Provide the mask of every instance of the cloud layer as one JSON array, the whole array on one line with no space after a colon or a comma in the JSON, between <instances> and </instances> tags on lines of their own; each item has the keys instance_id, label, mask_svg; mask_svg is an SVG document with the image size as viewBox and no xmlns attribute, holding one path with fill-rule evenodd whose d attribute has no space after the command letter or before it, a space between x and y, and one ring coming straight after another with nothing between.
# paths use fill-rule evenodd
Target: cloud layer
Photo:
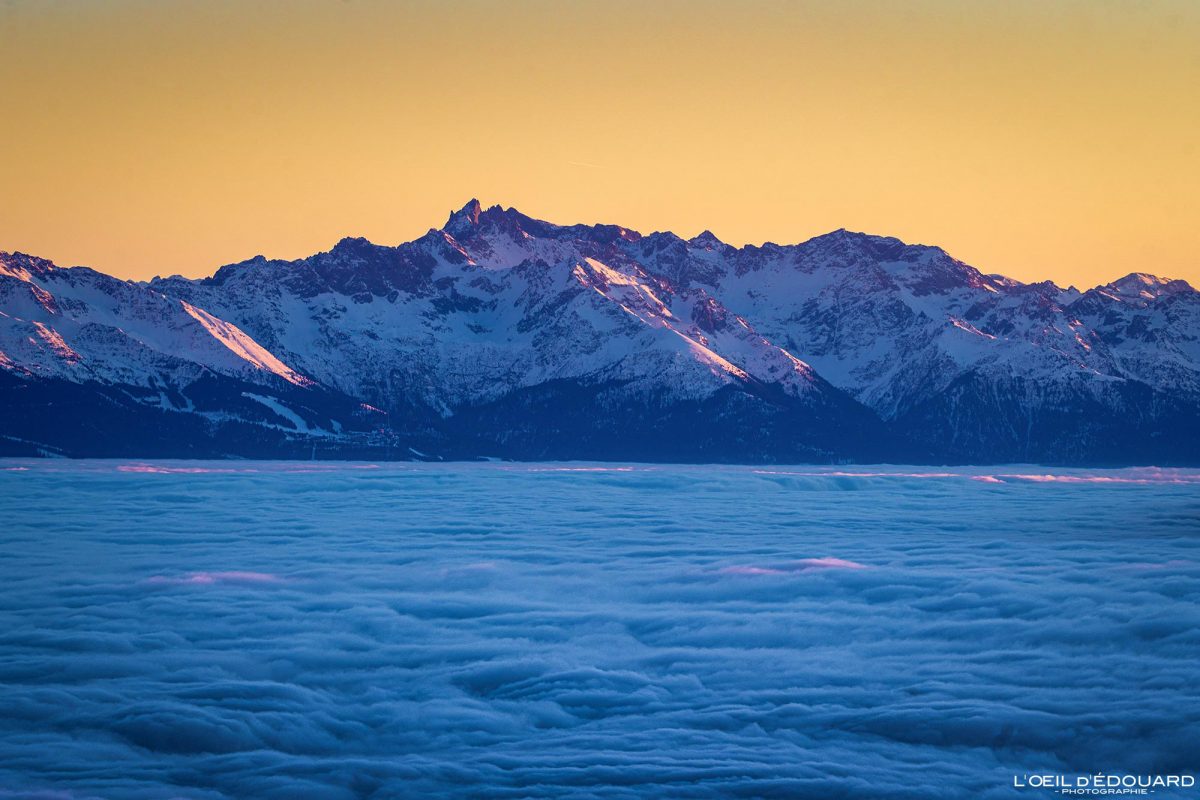
<instances>
[{"instance_id":1,"label":"cloud layer","mask_svg":"<svg viewBox=\"0 0 1200 800\"><path fill-rule=\"evenodd\" d=\"M595 468L493 465L312 468L306 465L159 464L9 462L0 474L0 579L0 797L380 798L453 796L934 798L1036 796L1045 791L1011 789L1014 773L1196 772L1200 723L1200 496L1195 472L1169 470L1061 471L1005 469L938 472L678 467Z\"/></svg>"}]
</instances>

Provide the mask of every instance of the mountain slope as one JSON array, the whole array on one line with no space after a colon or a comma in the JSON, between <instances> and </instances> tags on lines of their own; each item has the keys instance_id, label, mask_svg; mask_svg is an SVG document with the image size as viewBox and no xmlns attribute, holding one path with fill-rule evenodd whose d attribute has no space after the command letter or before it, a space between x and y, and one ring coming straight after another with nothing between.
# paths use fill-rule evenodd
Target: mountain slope
<instances>
[{"instance_id":1,"label":"mountain slope","mask_svg":"<svg viewBox=\"0 0 1200 800\"><path fill-rule=\"evenodd\" d=\"M704 460L723 461L938 460L1195 463L1200 455L1186 434L1200 428L1200 295L1187 284L1138 273L1084 293L982 274L939 249L839 230L798 245L733 248L707 232L690 240L607 225L560 226L471 200L440 228L394 248L346 238L330 250L292 263L256 257L195 281L177 277L136 284L18 254L0 254L0 367L6 375L4 402L54 386L54 396L99 393L133 420L155 409L156 430L206 423L177 435L179 453L212 452L221 425L252 426L256 453L287 454L313 447L328 455ZM76 435L56 435L51 411L23 401L24 419L10 413L2 430L10 450L77 453ZM138 451L135 432L122 452Z\"/></svg>"}]
</instances>

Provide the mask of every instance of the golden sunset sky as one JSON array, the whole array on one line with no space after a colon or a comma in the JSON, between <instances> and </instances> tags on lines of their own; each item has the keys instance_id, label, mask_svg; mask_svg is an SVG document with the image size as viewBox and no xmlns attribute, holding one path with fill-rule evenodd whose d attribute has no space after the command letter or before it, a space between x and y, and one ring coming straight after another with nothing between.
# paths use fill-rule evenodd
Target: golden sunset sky
<instances>
[{"instance_id":1,"label":"golden sunset sky","mask_svg":"<svg viewBox=\"0 0 1200 800\"><path fill-rule=\"evenodd\" d=\"M795 242L841 227L938 245L986 272L1090 286L1139 270L1200 282L1200 3L1193 0L938 0L538 2L317 0L259 1L0 0L0 250L19 250L136 279L175 273L196 276L256 254L292 259L326 249L346 234L392 245L419 236L473 196L560 223L605 222L690 236L708 227L728 243Z\"/></svg>"}]
</instances>

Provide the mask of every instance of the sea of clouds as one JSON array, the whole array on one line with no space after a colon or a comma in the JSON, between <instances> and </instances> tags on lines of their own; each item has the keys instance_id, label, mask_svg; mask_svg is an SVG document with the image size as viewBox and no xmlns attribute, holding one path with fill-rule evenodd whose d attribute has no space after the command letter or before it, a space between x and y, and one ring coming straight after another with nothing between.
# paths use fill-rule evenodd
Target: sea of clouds
<instances>
[{"instance_id":1,"label":"sea of clouds","mask_svg":"<svg viewBox=\"0 0 1200 800\"><path fill-rule=\"evenodd\" d=\"M1031 774L1196 774L1200 765L1200 472L1181 470L966 469L544 465L375 465L3 461L0 478L0 798L714 797L939 798L1059 797L1051 789L1013 788L1013 777Z\"/></svg>"}]
</instances>

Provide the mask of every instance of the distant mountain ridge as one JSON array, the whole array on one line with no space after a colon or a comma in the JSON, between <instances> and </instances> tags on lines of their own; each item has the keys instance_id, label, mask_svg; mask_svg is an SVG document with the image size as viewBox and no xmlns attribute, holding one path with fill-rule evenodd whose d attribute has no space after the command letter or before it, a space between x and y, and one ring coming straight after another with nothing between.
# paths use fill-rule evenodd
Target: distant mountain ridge
<instances>
[{"instance_id":1,"label":"distant mountain ridge","mask_svg":"<svg viewBox=\"0 0 1200 800\"><path fill-rule=\"evenodd\" d=\"M989 462L1032 461L1077 464L1200 464L1200 294L1187 283L1138 272L1086 292L984 274L937 248L840 230L797 244L732 247L707 231L691 239L606 225L557 225L472 200L438 228L395 248L347 237L326 252L294 261L252 258L195 281L174 276L139 284L21 254L0 254L0 453L80 456L603 459L758 462L818 461Z\"/></svg>"}]
</instances>

